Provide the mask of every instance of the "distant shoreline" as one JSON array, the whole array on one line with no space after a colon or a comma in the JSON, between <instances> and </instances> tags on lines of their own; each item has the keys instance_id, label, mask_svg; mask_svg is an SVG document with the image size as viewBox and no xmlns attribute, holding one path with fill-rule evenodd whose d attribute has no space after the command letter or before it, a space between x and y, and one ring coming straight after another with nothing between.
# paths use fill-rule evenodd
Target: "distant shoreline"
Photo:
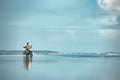
<instances>
[{"instance_id":1,"label":"distant shoreline","mask_svg":"<svg viewBox=\"0 0 120 80\"><path fill-rule=\"evenodd\" d=\"M37 55L49 55L60 56L73 57L120 57L120 53L116 52L112 52L98 53L100 54L96 53L61 53L56 51L44 50L34 50L32 51L34 55L34 53ZM0 50L0 55L23 55L23 51L25 50Z\"/></svg>"}]
</instances>

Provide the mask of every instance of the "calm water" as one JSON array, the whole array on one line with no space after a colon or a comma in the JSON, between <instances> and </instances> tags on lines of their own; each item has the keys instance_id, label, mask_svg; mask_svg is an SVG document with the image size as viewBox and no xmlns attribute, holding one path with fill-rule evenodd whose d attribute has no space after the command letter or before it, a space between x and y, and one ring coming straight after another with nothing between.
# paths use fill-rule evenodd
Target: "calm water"
<instances>
[{"instance_id":1,"label":"calm water","mask_svg":"<svg viewBox=\"0 0 120 80\"><path fill-rule=\"evenodd\" d=\"M120 58L112 58L98 57L94 58L88 57L80 57L73 58L72 56L70 57L65 56L47 55L35 55L31 58L32 57L28 57L21 55L1 55L0 58L0 80L120 80Z\"/></svg>"}]
</instances>

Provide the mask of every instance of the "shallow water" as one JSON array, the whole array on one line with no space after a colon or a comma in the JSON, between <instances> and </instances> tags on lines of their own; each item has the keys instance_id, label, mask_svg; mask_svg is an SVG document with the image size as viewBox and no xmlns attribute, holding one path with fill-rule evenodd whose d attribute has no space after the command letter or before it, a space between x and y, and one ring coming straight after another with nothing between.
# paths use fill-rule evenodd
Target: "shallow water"
<instances>
[{"instance_id":1,"label":"shallow water","mask_svg":"<svg viewBox=\"0 0 120 80\"><path fill-rule=\"evenodd\" d=\"M73 58L72 56L70 57L65 56L47 55L35 55L32 57L28 57L21 55L1 55L0 58L0 80L120 80L120 58L116 57L96 57L83 57L77 58L79 57Z\"/></svg>"}]
</instances>

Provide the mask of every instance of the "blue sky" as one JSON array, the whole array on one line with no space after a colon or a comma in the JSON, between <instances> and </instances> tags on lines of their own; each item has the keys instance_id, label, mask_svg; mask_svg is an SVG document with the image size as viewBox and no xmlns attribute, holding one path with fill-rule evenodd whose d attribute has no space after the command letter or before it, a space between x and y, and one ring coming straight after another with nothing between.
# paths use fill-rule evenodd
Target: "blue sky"
<instances>
[{"instance_id":1,"label":"blue sky","mask_svg":"<svg viewBox=\"0 0 120 80\"><path fill-rule=\"evenodd\" d=\"M31 43L33 47L32 49L35 50L51 50L63 52L95 52L116 51L120 51L119 46L120 48L119 37L120 33L119 29L120 23L120 1L118 0L1 0L0 3L0 41L1 47L0 45L0 50L23 50L23 45L25 45L27 41Z\"/></svg>"}]
</instances>

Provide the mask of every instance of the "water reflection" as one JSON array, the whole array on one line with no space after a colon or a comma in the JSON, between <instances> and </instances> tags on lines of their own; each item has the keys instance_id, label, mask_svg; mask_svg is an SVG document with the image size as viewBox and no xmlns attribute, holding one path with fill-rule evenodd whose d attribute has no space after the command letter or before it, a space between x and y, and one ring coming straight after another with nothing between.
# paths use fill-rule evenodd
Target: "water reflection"
<instances>
[{"instance_id":1,"label":"water reflection","mask_svg":"<svg viewBox=\"0 0 120 80\"><path fill-rule=\"evenodd\" d=\"M24 62L25 68L27 71L30 70L32 63L32 57L30 56L25 56L24 58Z\"/></svg>"}]
</instances>

